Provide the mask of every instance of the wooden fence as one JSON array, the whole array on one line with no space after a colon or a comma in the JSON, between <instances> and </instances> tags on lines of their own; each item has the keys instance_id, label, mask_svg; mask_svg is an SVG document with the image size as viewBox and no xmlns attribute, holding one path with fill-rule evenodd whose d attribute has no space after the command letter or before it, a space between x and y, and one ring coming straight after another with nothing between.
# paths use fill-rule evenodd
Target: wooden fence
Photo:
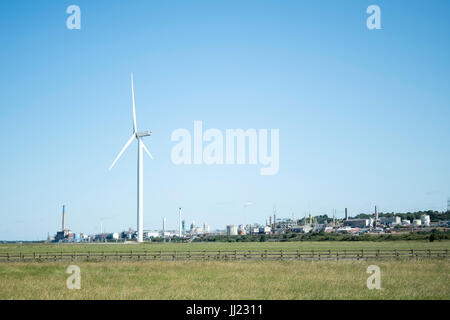
<instances>
[{"instance_id":1,"label":"wooden fence","mask_svg":"<svg viewBox=\"0 0 450 320\"><path fill-rule=\"evenodd\" d=\"M384 250L363 249L359 250L256 250L244 251L240 250L222 251L138 251L111 251L101 252L97 251L69 252L26 252L8 253L0 252L0 262L32 262L55 261L146 261L159 260L163 261L184 260L353 260L370 259L374 260L389 259L409 259L438 258L445 259L449 258L448 249L442 250L432 250L428 249L414 250Z\"/></svg>"}]
</instances>

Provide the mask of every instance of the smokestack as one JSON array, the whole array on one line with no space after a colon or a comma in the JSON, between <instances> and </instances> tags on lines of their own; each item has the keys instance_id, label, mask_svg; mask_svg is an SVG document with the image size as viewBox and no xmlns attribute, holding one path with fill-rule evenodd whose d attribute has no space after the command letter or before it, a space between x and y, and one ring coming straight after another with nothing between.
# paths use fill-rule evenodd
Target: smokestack
<instances>
[{"instance_id":1,"label":"smokestack","mask_svg":"<svg viewBox=\"0 0 450 320\"><path fill-rule=\"evenodd\" d=\"M272 218L270 215L269 220L269 224L272 229L273 229Z\"/></svg>"},{"instance_id":2,"label":"smokestack","mask_svg":"<svg viewBox=\"0 0 450 320\"><path fill-rule=\"evenodd\" d=\"M165 227L166 219L167 218L163 217L163 237L165 232Z\"/></svg>"},{"instance_id":3,"label":"smokestack","mask_svg":"<svg viewBox=\"0 0 450 320\"><path fill-rule=\"evenodd\" d=\"M378 209L376 205L375 208L375 220L377 221L379 219L378 214Z\"/></svg>"},{"instance_id":4,"label":"smokestack","mask_svg":"<svg viewBox=\"0 0 450 320\"><path fill-rule=\"evenodd\" d=\"M349 209L345 208L345 220L348 221L348 210Z\"/></svg>"},{"instance_id":5,"label":"smokestack","mask_svg":"<svg viewBox=\"0 0 450 320\"><path fill-rule=\"evenodd\" d=\"M66 230L65 229L65 205L63 205L63 209L62 220L62 231Z\"/></svg>"},{"instance_id":6,"label":"smokestack","mask_svg":"<svg viewBox=\"0 0 450 320\"><path fill-rule=\"evenodd\" d=\"M182 235L182 228L181 213L181 206L179 209L179 236L181 239Z\"/></svg>"}]
</instances>

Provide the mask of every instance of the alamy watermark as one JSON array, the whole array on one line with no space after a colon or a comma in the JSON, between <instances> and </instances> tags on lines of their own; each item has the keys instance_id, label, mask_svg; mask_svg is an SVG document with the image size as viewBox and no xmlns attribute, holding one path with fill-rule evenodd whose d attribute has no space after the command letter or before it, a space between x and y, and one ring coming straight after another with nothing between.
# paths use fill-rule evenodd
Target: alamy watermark
<instances>
[{"instance_id":1,"label":"alamy watermark","mask_svg":"<svg viewBox=\"0 0 450 320\"><path fill-rule=\"evenodd\" d=\"M71 5L67 7L66 12L66 13L71 15L66 19L66 25L69 30L71 30L75 29L80 30L81 28L81 10L79 6L75 5Z\"/></svg>"},{"instance_id":2,"label":"alamy watermark","mask_svg":"<svg viewBox=\"0 0 450 320\"><path fill-rule=\"evenodd\" d=\"M367 8L366 13L371 15L366 19L366 25L369 30L380 29L381 29L381 11L379 6L375 5L371 5Z\"/></svg>"},{"instance_id":3,"label":"alamy watermark","mask_svg":"<svg viewBox=\"0 0 450 320\"><path fill-rule=\"evenodd\" d=\"M188 165L194 164L198 165L202 164L211 165L242 165L246 164L253 165L261 164L260 175L274 175L278 173L279 169L279 129L270 129L270 151L269 148L269 129L261 129L257 130L252 128L244 131L243 129L226 129L224 134L220 129L210 128L203 132L203 121L194 121L193 136L189 130L180 128L173 131L171 137L171 141L178 143L172 148L171 157L172 162L177 165L183 164Z\"/></svg>"},{"instance_id":4,"label":"alamy watermark","mask_svg":"<svg viewBox=\"0 0 450 320\"><path fill-rule=\"evenodd\" d=\"M68 274L72 274L67 278L66 283L67 288L71 290L76 289L81 289L81 271L78 265L71 265L67 268L66 273Z\"/></svg>"},{"instance_id":5,"label":"alamy watermark","mask_svg":"<svg viewBox=\"0 0 450 320\"><path fill-rule=\"evenodd\" d=\"M368 278L367 281L367 288L371 290L374 289L381 289L381 271L379 266L375 265L371 265L367 267L366 273L371 274Z\"/></svg>"}]
</instances>

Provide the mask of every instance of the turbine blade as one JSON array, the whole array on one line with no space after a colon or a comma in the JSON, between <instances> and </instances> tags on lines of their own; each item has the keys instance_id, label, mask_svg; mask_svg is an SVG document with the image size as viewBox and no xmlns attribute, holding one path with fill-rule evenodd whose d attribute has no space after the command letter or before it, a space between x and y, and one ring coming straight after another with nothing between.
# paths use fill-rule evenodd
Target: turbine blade
<instances>
[{"instance_id":1,"label":"turbine blade","mask_svg":"<svg viewBox=\"0 0 450 320\"><path fill-rule=\"evenodd\" d=\"M133 116L133 133L136 133L137 131L136 118L135 105L134 88L133 77L133 73L131 73L131 80L132 94L132 98Z\"/></svg>"},{"instance_id":2,"label":"turbine blade","mask_svg":"<svg viewBox=\"0 0 450 320\"><path fill-rule=\"evenodd\" d=\"M135 135L134 133L124 146L116 158L111 165L109 169L110 170L111 170L120 157L131 143L135 137Z\"/></svg>"},{"instance_id":3,"label":"turbine blade","mask_svg":"<svg viewBox=\"0 0 450 320\"><path fill-rule=\"evenodd\" d=\"M148 150L144 143L141 141L143 148L149 156L152 160L153 158L153 157L149 151Z\"/></svg>"}]
</instances>

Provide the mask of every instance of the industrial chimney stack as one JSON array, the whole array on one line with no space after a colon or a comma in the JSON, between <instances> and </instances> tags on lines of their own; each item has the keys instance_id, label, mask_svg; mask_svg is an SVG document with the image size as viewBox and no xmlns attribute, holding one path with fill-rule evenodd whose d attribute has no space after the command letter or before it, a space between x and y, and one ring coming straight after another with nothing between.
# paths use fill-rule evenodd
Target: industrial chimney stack
<instances>
[{"instance_id":1,"label":"industrial chimney stack","mask_svg":"<svg viewBox=\"0 0 450 320\"><path fill-rule=\"evenodd\" d=\"M181 239L182 235L182 226L181 213L181 209L182 209L180 206L179 211L179 236Z\"/></svg>"},{"instance_id":2,"label":"industrial chimney stack","mask_svg":"<svg viewBox=\"0 0 450 320\"><path fill-rule=\"evenodd\" d=\"M378 208L379 207L375 206L375 219L377 222L379 218L378 215Z\"/></svg>"},{"instance_id":3,"label":"industrial chimney stack","mask_svg":"<svg viewBox=\"0 0 450 320\"><path fill-rule=\"evenodd\" d=\"M348 210L349 209L345 208L345 220L348 221Z\"/></svg>"},{"instance_id":4,"label":"industrial chimney stack","mask_svg":"<svg viewBox=\"0 0 450 320\"><path fill-rule=\"evenodd\" d=\"M63 205L63 209L62 220L62 230L64 233L65 229L65 205Z\"/></svg>"}]
</instances>

